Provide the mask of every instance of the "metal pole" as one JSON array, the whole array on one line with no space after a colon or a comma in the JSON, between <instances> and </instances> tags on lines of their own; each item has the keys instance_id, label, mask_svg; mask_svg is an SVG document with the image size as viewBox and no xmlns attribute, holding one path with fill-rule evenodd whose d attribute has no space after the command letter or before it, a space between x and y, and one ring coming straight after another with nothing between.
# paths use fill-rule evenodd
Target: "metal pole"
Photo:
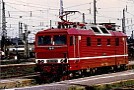
<instances>
[{"instance_id":1,"label":"metal pole","mask_svg":"<svg viewBox=\"0 0 134 90\"><path fill-rule=\"evenodd\" d=\"M123 9L123 16L122 23L122 27L123 33L127 34L126 33L125 22L125 9Z\"/></svg>"},{"instance_id":2,"label":"metal pole","mask_svg":"<svg viewBox=\"0 0 134 90\"><path fill-rule=\"evenodd\" d=\"M24 24L25 30L25 39L24 37L25 45L25 57L28 58L29 57L28 48L28 33L27 26L28 25Z\"/></svg>"},{"instance_id":3,"label":"metal pole","mask_svg":"<svg viewBox=\"0 0 134 90\"><path fill-rule=\"evenodd\" d=\"M50 30L52 27L52 20L50 20Z\"/></svg>"},{"instance_id":4,"label":"metal pole","mask_svg":"<svg viewBox=\"0 0 134 90\"><path fill-rule=\"evenodd\" d=\"M22 41L23 36L22 38L22 24L23 23L19 22L19 37Z\"/></svg>"},{"instance_id":5,"label":"metal pole","mask_svg":"<svg viewBox=\"0 0 134 90\"><path fill-rule=\"evenodd\" d=\"M134 30L132 30L132 39L134 39L133 36L134 36L133 33Z\"/></svg>"},{"instance_id":6,"label":"metal pole","mask_svg":"<svg viewBox=\"0 0 134 90\"><path fill-rule=\"evenodd\" d=\"M60 0L60 15L58 16L63 17L63 10L64 12L63 7L63 0Z\"/></svg>"},{"instance_id":7,"label":"metal pole","mask_svg":"<svg viewBox=\"0 0 134 90\"><path fill-rule=\"evenodd\" d=\"M82 14L83 18L83 23L85 23L85 14L84 13Z\"/></svg>"},{"instance_id":8,"label":"metal pole","mask_svg":"<svg viewBox=\"0 0 134 90\"><path fill-rule=\"evenodd\" d=\"M96 24L96 0L92 1L94 2L94 24Z\"/></svg>"},{"instance_id":9,"label":"metal pole","mask_svg":"<svg viewBox=\"0 0 134 90\"><path fill-rule=\"evenodd\" d=\"M7 36L6 23L5 10L5 2L2 0L2 37L1 46L1 50L5 52L3 53L6 53L6 40Z\"/></svg>"},{"instance_id":10,"label":"metal pole","mask_svg":"<svg viewBox=\"0 0 134 90\"><path fill-rule=\"evenodd\" d=\"M16 46L15 44L16 52L16 58L14 58L18 61L16 62L19 63L19 60L20 56L19 58L18 47L18 38L16 38Z\"/></svg>"}]
</instances>

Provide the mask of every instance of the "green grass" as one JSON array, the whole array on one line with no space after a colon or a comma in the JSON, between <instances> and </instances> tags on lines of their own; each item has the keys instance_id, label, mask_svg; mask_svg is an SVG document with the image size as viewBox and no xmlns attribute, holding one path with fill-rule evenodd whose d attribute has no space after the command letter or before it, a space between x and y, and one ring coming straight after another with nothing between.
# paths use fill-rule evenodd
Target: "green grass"
<instances>
[{"instance_id":1,"label":"green grass","mask_svg":"<svg viewBox=\"0 0 134 90\"><path fill-rule=\"evenodd\" d=\"M86 85L86 87L77 85L73 85L68 88L68 90L111 90L125 88L130 88L128 89L134 88L134 79L132 80L133 79L129 80L119 81L107 84L103 84L90 86L87 87Z\"/></svg>"}]
</instances>

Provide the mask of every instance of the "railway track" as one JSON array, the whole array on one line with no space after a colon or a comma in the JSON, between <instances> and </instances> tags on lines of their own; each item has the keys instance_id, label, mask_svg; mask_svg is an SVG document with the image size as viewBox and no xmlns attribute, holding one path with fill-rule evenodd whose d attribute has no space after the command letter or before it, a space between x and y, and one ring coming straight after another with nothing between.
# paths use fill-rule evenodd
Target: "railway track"
<instances>
[{"instance_id":1,"label":"railway track","mask_svg":"<svg viewBox=\"0 0 134 90\"><path fill-rule=\"evenodd\" d=\"M25 87L19 88L14 88L11 90L133 90L134 78L134 74L133 70L129 70L127 71L119 72L107 74L98 75L89 77L81 78L70 80L68 80L57 82L52 83L48 84L37 85Z\"/></svg>"},{"instance_id":2,"label":"railway track","mask_svg":"<svg viewBox=\"0 0 134 90\"><path fill-rule=\"evenodd\" d=\"M27 75L27 77L31 75L36 75L35 70L34 72L35 64L36 63L26 63L24 64L14 64L4 65L0 65L0 78L3 79L10 78L19 77L17 78L22 77L26 77Z\"/></svg>"},{"instance_id":3,"label":"railway track","mask_svg":"<svg viewBox=\"0 0 134 90\"><path fill-rule=\"evenodd\" d=\"M8 80L8 78L15 80L16 79L28 79L29 80L30 78L31 82L30 82L31 84L34 79L35 84L39 84L37 83L38 81L37 82L38 79L38 75L39 74L35 73L34 69L36 65L34 64L36 63L25 63L21 64L17 64L3 65L0 66L1 71L0 75L1 73L1 79L6 80ZM134 69L134 62L129 62L128 67L128 69ZM131 87L130 85L122 88L126 88L130 87L131 88L132 87L133 89L133 84ZM81 86L81 85L74 84L74 85ZM75 78L78 79L80 78ZM97 76L96 74L95 76ZM72 85L71 83L70 85ZM9 81L10 83L10 80Z\"/></svg>"},{"instance_id":4,"label":"railway track","mask_svg":"<svg viewBox=\"0 0 134 90\"><path fill-rule=\"evenodd\" d=\"M16 77L19 78L36 76L38 75L34 70L34 69L36 66L36 64L34 63L24 63L20 64L14 64L4 65L0 65L0 74L1 78L0 76L1 79L12 78ZM134 68L134 62L129 62L128 67L129 70Z\"/></svg>"}]
</instances>

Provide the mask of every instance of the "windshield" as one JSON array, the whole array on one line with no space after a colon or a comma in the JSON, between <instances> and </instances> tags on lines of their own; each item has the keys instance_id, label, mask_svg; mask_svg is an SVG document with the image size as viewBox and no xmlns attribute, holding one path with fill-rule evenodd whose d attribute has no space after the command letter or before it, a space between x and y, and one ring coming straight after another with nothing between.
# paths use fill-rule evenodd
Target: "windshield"
<instances>
[{"instance_id":1,"label":"windshield","mask_svg":"<svg viewBox=\"0 0 134 90\"><path fill-rule=\"evenodd\" d=\"M51 44L51 37L49 36L39 36L38 39L38 45L47 45Z\"/></svg>"},{"instance_id":2,"label":"windshield","mask_svg":"<svg viewBox=\"0 0 134 90\"><path fill-rule=\"evenodd\" d=\"M63 45L67 44L67 39L66 35L57 35L51 36L47 35L49 36L38 36L38 45Z\"/></svg>"},{"instance_id":3,"label":"windshield","mask_svg":"<svg viewBox=\"0 0 134 90\"><path fill-rule=\"evenodd\" d=\"M54 39L52 40L54 40L54 44L57 45L61 44L59 45L65 45L66 43L66 35L54 35Z\"/></svg>"}]
</instances>

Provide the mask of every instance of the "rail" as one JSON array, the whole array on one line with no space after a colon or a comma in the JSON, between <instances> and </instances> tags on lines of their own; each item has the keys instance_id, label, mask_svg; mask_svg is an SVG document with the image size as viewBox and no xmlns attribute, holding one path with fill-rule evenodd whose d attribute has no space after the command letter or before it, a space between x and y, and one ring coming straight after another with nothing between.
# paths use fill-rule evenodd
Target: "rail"
<instances>
[{"instance_id":1,"label":"rail","mask_svg":"<svg viewBox=\"0 0 134 90\"><path fill-rule=\"evenodd\" d=\"M0 65L0 70L1 68L0 73L0 77L1 79L10 78L24 76L32 75L36 75L35 70L34 72L35 64L36 63L28 63L26 64L14 64L4 65Z\"/></svg>"},{"instance_id":2,"label":"rail","mask_svg":"<svg viewBox=\"0 0 134 90\"><path fill-rule=\"evenodd\" d=\"M10 78L23 76L36 75L38 74L35 72L35 70L36 64L34 63L29 62L29 63L15 64L1 65L0 66L0 77L1 79ZM129 62L129 64L127 66L128 70L134 69L134 61L133 61Z\"/></svg>"}]
</instances>

